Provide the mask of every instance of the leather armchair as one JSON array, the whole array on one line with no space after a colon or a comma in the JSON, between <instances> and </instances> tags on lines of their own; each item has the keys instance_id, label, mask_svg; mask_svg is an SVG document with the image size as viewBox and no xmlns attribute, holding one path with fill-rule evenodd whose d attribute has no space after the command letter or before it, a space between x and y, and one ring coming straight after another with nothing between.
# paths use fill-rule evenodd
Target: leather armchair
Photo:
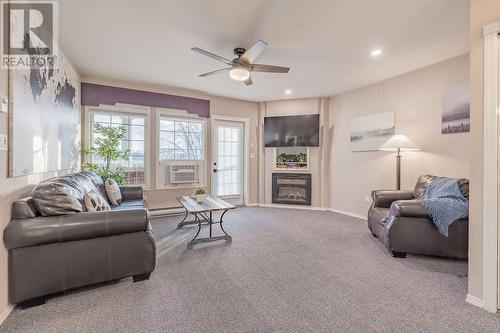
<instances>
[{"instance_id":1,"label":"leather armchair","mask_svg":"<svg viewBox=\"0 0 500 333\"><path fill-rule=\"evenodd\" d=\"M372 204L368 213L368 227L373 236L381 240L392 256L403 258L409 253L466 259L468 254L468 218L461 219L451 224L449 228L449 236L445 237L440 234L428 214L424 206L420 205L417 200L424 192L427 185L437 177L427 175L419 177L414 191L372 191ZM468 181L462 178L459 182L461 193L468 199Z\"/></svg>"}]
</instances>

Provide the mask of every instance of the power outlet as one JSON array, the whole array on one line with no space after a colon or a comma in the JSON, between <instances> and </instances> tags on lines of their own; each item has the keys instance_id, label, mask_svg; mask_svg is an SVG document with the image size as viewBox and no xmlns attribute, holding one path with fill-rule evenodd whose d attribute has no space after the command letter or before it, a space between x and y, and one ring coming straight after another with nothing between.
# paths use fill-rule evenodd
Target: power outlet
<instances>
[{"instance_id":1,"label":"power outlet","mask_svg":"<svg viewBox=\"0 0 500 333\"><path fill-rule=\"evenodd\" d=\"M369 195L365 195L365 203L367 203L371 204L372 202L371 196Z\"/></svg>"}]
</instances>

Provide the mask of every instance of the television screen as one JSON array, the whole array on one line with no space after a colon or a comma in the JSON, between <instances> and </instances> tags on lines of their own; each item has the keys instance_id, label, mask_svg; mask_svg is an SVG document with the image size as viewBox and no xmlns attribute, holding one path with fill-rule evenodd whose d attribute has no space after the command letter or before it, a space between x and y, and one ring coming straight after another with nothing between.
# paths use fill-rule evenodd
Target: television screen
<instances>
[{"instance_id":1,"label":"television screen","mask_svg":"<svg viewBox=\"0 0 500 333\"><path fill-rule=\"evenodd\" d=\"M270 117L264 117L264 137L265 147L276 147L299 146L319 147L319 114L313 115L290 116Z\"/></svg>"}]
</instances>

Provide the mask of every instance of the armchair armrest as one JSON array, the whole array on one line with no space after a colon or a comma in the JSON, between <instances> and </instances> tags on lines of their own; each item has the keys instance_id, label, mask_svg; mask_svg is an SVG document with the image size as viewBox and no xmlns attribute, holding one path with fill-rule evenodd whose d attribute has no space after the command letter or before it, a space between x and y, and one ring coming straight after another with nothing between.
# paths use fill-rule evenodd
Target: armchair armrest
<instances>
[{"instance_id":1,"label":"armchair armrest","mask_svg":"<svg viewBox=\"0 0 500 333\"><path fill-rule=\"evenodd\" d=\"M412 191L388 190L377 190L372 192L373 207L390 208L393 202L399 200L410 200L414 199Z\"/></svg>"},{"instance_id":2,"label":"armchair armrest","mask_svg":"<svg viewBox=\"0 0 500 333\"><path fill-rule=\"evenodd\" d=\"M120 186L120 189L123 201L132 200L136 200L143 199L143 187L141 186L131 185L128 185L124 186Z\"/></svg>"},{"instance_id":3,"label":"armchair armrest","mask_svg":"<svg viewBox=\"0 0 500 333\"><path fill-rule=\"evenodd\" d=\"M394 201L391 206L390 211L390 215L396 217L407 217L426 218L430 218L425 207L416 200L400 200L398 201Z\"/></svg>"},{"instance_id":4,"label":"armchair armrest","mask_svg":"<svg viewBox=\"0 0 500 333\"><path fill-rule=\"evenodd\" d=\"M72 241L88 239L149 230L149 213L147 209L142 208L133 210L115 211L87 212L56 216L30 218L24 219L16 219L11 221L4 230L4 243L7 249L11 249L46 244Z\"/></svg>"}]
</instances>

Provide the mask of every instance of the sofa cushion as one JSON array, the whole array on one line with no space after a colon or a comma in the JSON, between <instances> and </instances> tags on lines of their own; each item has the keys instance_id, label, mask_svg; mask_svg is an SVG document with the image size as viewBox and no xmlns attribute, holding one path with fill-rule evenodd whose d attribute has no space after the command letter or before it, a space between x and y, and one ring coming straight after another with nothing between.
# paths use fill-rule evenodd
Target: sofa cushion
<instances>
[{"instance_id":1,"label":"sofa cushion","mask_svg":"<svg viewBox=\"0 0 500 333\"><path fill-rule=\"evenodd\" d=\"M460 191L464 197L468 200L469 200L469 180L464 178L458 180L458 183Z\"/></svg>"},{"instance_id":2,"label":"sofa cushion","mask_svg":"<svg viewBox=\"0 0 500 333\"><path fill-rule=\"evenodd\" d=\"M423 198L422 197L429 184L436 179L441 177L430 175L421 175L417 181L414 190L414 198L417 199ZM467 199L469 199L469 180L461 177L458 181L459 188L463 196Z\"/></svg>"},{"instance_id":3,"label":"sofa cushion","mask_svg":"<svg viewBox=\"0 0 500 333\"><path fill-rule=\"evenodd\" d=\"M136 200L132 200L122 201L122 203L120 205L111 207L112 210L124 210L142 208L146 208L147 206L146 201L143 199L138 199Z\"/></svg>"},{"instance_id":4,"label":"sofa cushion","mask_svg":"<svg viewBox=\"0 0 500 333\"><path fill-rule=\"evenodd\" d=\"M423 195L429 184L438 177L437 176L429 175L421 175L418 179L414 189L414 198L416 199L420 199Z\"/></svg>"},{"instance_id":5,"label":"sofa cushion","mask_svg":"<svg viewBox=\"0 0 500 333\"><path fill-rule=\"evenodd\" d=\"M375 207L371 207L368 214L368 219L379 224L385 224L388 218L390 213L390 209L388 208Z\"/></svg>"},{"instance_id":6,"label":"sofa cushion","mask_svg":"<svg viewBox=\"0 0 500 333\"><path fill-rule=\"evenodd\" d=\"M79 174L84 176L88 179L90 179L97 189L100 194L107 200L110 205L111 203L107 195L105 188L104 182L101 176L94 172L86 171L81 171L83 172L79 172Z\"/></svg>"}]
</instances>

